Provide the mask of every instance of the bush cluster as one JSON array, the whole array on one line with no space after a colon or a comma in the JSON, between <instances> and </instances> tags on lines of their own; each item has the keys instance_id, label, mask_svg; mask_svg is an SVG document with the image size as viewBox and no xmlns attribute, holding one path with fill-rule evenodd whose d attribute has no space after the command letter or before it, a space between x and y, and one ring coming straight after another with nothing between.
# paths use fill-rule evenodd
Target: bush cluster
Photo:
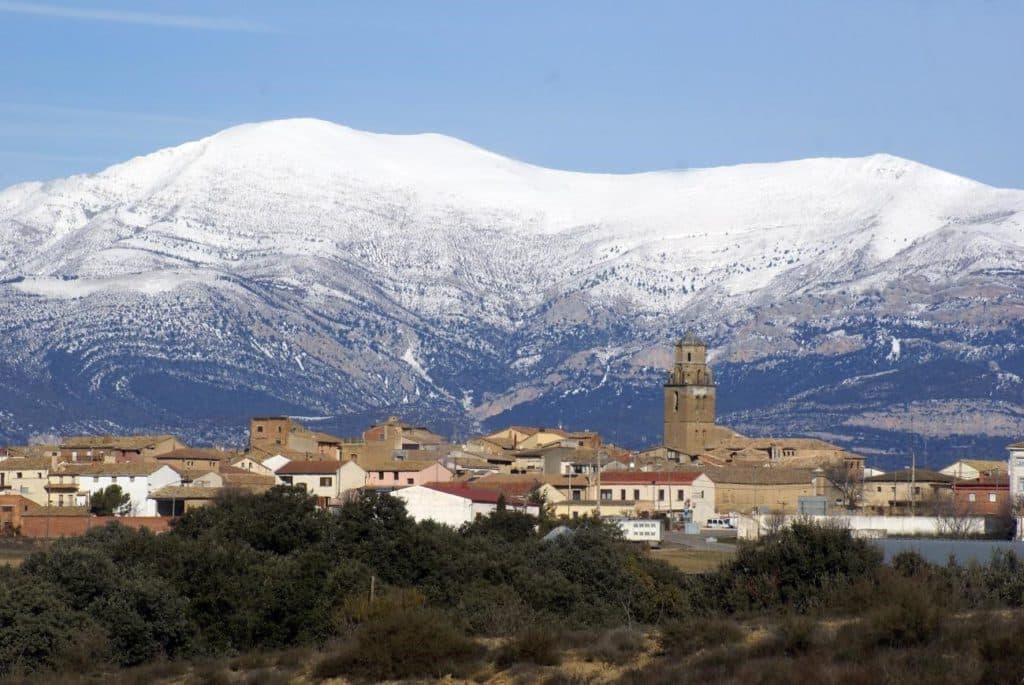
<instances>
[{"instance_id":1,"label":"bush cluster","mask_svg":"<svg viewBox=\"0 0 1024 685\"><path fill-rule=\"evenodd\" d=\"M63 539L29 558L19 569L0 571L0 677L76 664L76 669L109 664L124 667L160 660L225 656L342 640L354 650L339 649L334 662L372 679L393 672L373 671L366 659L394 631L418 625L436 641L442 634L455 651L466 649L465 635L505 635L539 625L555 628L650 623L691 611L686 579L667 566L643 556L620 539L615 529L595 523L579 528L573 538L546 544L534 533L536 521L516 512L502 512L458 531L428 522L416 523L408 517L400 500L367 493L335 513L318 510L310 498L294 488L278 487L261 496L236 495L182 517L169 533L156 535L111 524L79 538ZM454 655L441 650L429 656L411 656L420 666L401 662L403 655L374 655L396 672L434 675Z\"/></svg>"},{"instance_id":2,"label":"bush cluster","mask_svg":"<svg viewBox=\"0 0 1024 685\"><path fill-rule=\"evenodd\" d=\"M837 669L856 669L864 658L892 661L891 669L951 642L954 612L1024 606L1024 569L1013 554L998 554L989 565L933 565L910 553L885 566L876 548L841 529L798 523L756 544L742 544L735 558L710 575L684 575L622 541L616 527L586 520L571 535L546 544L536 533L534 519L502 510L459 531L428 522L413 522L398 499L366 493L335 512L320 511L303 492L282 486L260 496L237 495L183 516L169 533L158 535L111 525L78 538L60 540L16 569L0 569L0 678L61 669L84 672L187 659L217 661L246 654L304 647L329 650L315 672L371 680L411 677L436 678L450 673L472 671L482 658L476 637L506 637L486 658L503 666L539 668L558 663L576 633L597 635L589 644L575 646L587 660L624 665L643 648L645 639L636 626L660 626L662 662L686 662L689 672L633 673L623 682L691 681L694 672L711 681L743 677L743 660L780 659L799 670L826 660ZM1021 650L995 637L969 642L978 664ZM822 616L846 617L830 653L816 622ZM754 639L744 616L773 622L769 640ZM772 661L764 672L795 674ZM1000 677L1013 667L993 666Z\"/></svg>"}]
</instances>

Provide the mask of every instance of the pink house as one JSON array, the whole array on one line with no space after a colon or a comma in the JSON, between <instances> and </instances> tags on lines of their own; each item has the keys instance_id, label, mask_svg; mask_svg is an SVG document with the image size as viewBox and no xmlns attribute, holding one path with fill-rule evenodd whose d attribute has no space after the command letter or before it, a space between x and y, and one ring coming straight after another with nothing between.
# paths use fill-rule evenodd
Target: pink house
<instances>
[{"instance_id":1,"label":"pink house","mask_svg":"<svg viewBox=\"0 0 1024 685\"><path fill-rule=\"evenodd\" d=\"M366 488L382 490L391 490L430 483L447 482L452 481L453 473L437 461L417 460L392 460L388 459L362 463L358 464L366 473Z\"/></svg>"}]
</instances>

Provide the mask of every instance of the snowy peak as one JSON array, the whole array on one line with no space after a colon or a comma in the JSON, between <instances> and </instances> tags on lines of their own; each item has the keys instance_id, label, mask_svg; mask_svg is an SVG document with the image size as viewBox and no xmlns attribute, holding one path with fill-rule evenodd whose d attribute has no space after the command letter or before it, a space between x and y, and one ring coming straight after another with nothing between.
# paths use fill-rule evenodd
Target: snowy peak
<instances>
[{"instance_id":1,"label":"snowy peak","mask_svg":"<svg viewBox=\"0 0 1024 685\"><path fill-rule=\"evenodd\" d=\"M221 416L227 426L256 411L375 420L395 412L465 430L483 421L602 423L629 445L656 442L656 403L666 341L691 327L712 341L737 428L753 433L787 427L829 438L891 429L890 404L914 404L918 427L931 415L949 418L958 408L949 400L959 392L994 435L1024 430L1019 343L1024 291L1024 191L996 189L888 154L624 175L562 172L515 161L442 135L375 135L308 118L238 126L201 140L127 161L93 175L18 185L0 193L0 435L102 429L150 427L190 434L199 421ZM997 385L986 382L990 362L999 372Z\"/></svg>"}]
</instances>

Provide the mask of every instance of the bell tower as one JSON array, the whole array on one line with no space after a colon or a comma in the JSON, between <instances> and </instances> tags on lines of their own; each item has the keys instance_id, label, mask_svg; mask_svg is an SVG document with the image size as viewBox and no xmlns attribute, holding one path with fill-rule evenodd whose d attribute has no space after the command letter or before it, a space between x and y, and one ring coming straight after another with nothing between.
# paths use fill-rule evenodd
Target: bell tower
<instances>
[{"instance_id":1,"label":"bell tower","mask_svg":"<svg viewBox=\"0 0 1024 685\"><path fill-rule=\"evenodd\" d=\"M706 344L688 333L684 338L674 345L674 365L664 386L664 446L678 453L695 456L703 452L709 438L715 436L715 403L716 391L711 371L706 362Z\"/></svg>"}]
</instances>

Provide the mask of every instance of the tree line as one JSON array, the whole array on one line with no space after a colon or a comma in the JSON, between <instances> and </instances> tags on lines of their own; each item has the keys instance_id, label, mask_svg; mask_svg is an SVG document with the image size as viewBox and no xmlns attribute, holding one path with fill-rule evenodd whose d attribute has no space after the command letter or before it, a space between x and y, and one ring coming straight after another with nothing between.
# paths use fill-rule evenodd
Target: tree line
<instances>
[{"instance_id":1,"label":"tree line","mask_svg":"<svg viewBox=\"0 0 1024 685\"><path fill-rule=\"evenodd\" d=\"M0 676L16 676L49 669L89 669L237 654L364 637L375 649L388 642L379 631L407 629L409 625L432 625L435 633L455 636L452 643L478 636L509 636L540 628L556 631L623 626L665 626L702 617L790 612L858 611L878 601L887 585L922 592L944 603L959 602L965 607L1020 606L1024 603L1024 576L1015 557L1006 554L987 566L933 566L912 555L885 566L876 547L840 529L797 523L765 541L741 546L735 559L710 575L685 575L623 540L615 527L591 520L577 522L573 535L546 542L538 535L536 519L504 509L457 530L409 518L400 499L365 493L334 512L320 510L304 492L281 485L261 495L230 495L212 506L187 512L168 533L158 535L111 524L80 537L62 539L28 558L19 569L0 569Z\"/></svg>"}]
</instances>

